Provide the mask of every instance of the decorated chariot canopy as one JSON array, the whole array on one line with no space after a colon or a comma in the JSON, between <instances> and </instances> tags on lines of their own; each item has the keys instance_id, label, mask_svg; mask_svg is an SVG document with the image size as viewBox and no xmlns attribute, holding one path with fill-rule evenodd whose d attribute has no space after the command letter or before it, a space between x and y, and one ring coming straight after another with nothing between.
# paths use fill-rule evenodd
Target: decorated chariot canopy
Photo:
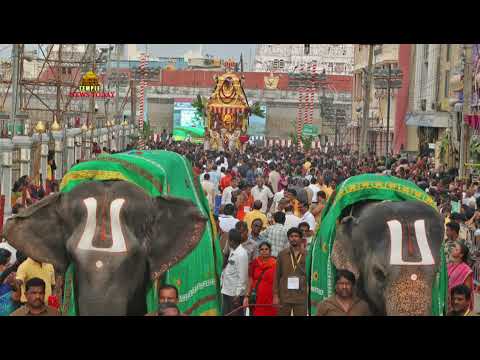
<instances>
[{"instance_id":1,"label":"decorated chariot canopy","mask_svg":"<svg viewBox=\"0 0 480 360\"><path fill-rule=\"evenodd\" d=\"M241 149L241 138L246 136L248 125L248 118L250 114L250 109L247 98L242 85L243 78L232 72L228 71L225 74L215 77L216 82L216 86L208 100L206 110L207 116L205 126L207 130L211 147L216 150L228 149L232 150L237 149Z\"/></svg>"}]
</instances>

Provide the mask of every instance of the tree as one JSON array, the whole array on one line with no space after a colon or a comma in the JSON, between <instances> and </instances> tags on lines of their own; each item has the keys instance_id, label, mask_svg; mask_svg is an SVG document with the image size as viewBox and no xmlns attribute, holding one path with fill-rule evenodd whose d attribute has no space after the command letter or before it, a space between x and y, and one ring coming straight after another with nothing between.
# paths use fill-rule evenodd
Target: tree
<instances>
[{"instance_id":1,"label":"tree","mask_svg":"<svg viewBox=\"0 0 480 360\"><path fill-rule=\"evenodd\" d=\"M143 138L146 140L150 139L150 138L153 134L153 130L151 129L150 124L149 122L144 122L143 127Z\"/></svg>"},{"instance_id":2,"label":"tree","mask_svg":"<svg viewBox=\"0 0 480 360\"><path fill-rule=\"evenodd\" d=\"M303 145L304 150L310 150L312 145L313 140L316 136L305 136L301 133L300 140ZM292 141L292 142L296 147L298 144L298 139L296 131L292 131L294 132L290 132L290 137ZM291 121L292 126L295 130L296 126L296 122L295 121Z\"/></svg>"},{"instance_id":3,"label":"tree","mask_svg":"<svg viewBox=\"0 0 480 360\"><path fill-rule=\"evenodd\" d=\"M143 131L142 136L146 143L148 141L153 134L153 131L150 126L149 122L144 122L143 127ZM129 135L130 140L136 143L139 141L139 136L137 135Z\"/></svg>"},{"instance_id":4,"label":"tree","mask_svg":"<svg viewBox=\"0 0 480 360\"><path fill-rule=\"evenodd\" d=\"M259 102L254 102L250 108L250 113L261 118L265 118L266 115L264 111L261 107Z\"/></svg>"},{"instance_id":5,"label":"tree","mask_svg":"<svg viewBox=\"0 0 480 360\"><path fill-rule=\"evenodd\" d=\"M192 107L194 107L198 115L200 115L204 124L205 124L206 111L207 109L208 99L204 97L203 97L199 94L197 94L197 98L191 103Z\"/></svg>"}]
</instances>

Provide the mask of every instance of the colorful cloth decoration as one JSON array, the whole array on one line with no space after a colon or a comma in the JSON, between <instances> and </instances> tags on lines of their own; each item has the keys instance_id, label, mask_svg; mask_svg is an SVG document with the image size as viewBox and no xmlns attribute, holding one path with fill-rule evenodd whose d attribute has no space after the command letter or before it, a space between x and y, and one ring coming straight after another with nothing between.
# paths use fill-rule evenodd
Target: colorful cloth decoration
<instances>
[{"instance_id":1,"label":"colorful cloth decoration","mask_svg":"<svg viewBox=\"0 0 480 360\"><path fill-rule=\"evenodd\" d=\"M101 155L97 160L84 162L74 166L64 177L61 184L61 192L71 191L76 185L89 181L121 180L130 182L141 187L151 196L167 195L191 200L205 217L210 218L211 222L207 223L202 239L192 252L166 272L164 276L165 283L175 285L179 291L179 308L181 312L190 315L221 315L220 287L219 280L222 268L222 256L212 214L207 200L197 177L193 174L191 164L181 155L167 151L134 151L112 155ZM75 269L72 263L66 272L63 311L67 315L76 315L78 311L75 299L74 285ZM158 304L155 282L150 282L146 296L147 312L155 312Z\"/></svg>"},{"instance_id":2,"label":"colorful cloth decoration","mask_svg":"<svg viewBox=\"0 0 480 360\"><path fill-rule=\"evenodd\" d=\"M338 186L335 193L330 197L325 208L322 213L321 225L311 245L307 258L307 274L310 281L310 303L315 304L334 294L335 267L332 262L331 256L336 233L336 225L343 210L349 206L364 200L381 200L400 201L415 200L424 202L436 209L436 203L431 197L412 182L394 177L371 174L350 177ZM432 289L432 314L439 316L444 315L446 303L448 285L447 270L444 251L441 246L441 265ZM311 315L316 314L316 307L311 304Z\"/></svg>"}]
</instances>

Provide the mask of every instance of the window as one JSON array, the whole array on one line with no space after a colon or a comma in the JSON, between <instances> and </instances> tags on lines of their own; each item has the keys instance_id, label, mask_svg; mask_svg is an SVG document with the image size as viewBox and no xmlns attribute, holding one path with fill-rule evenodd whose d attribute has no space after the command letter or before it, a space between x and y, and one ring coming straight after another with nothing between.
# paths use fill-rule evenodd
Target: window
<instances>
[{"instance_id":1,"label":"window","mask_svg":"<svg viewBox=\"0 0 480 360\"><path fill-rule=\"evenodd\" d=\"M279 64L279 60L277 59L276 58L273 62L273 69L278 69Z\"/></svg>"},{"instance_id":2,"label":"window","mask_svg":"<svg viewBox=\"0 0 480 360\"><path fill-rule=\"evenodd\" d=\"M305 44L304 47L304 53L305 55L309 55L310 53L310 44Z\"/></svg>"},{"instance_id":3,"label":"window","mask_svg":"<svg viewBox=\"0 0 480 360\"><path fill-rule=\"evenodd\" d=\"M421 99L421 109L422 111L426 111L426 101L428 100L424 99Z\"/></svg>"},{"instance_id":4,"label":"window","mask_svg":"<svg viewBox=\"0 0 480 360\"><path fill-rule=\"evenodd\" d=\"M360 99L362 96L363 85L362 82L363 82L362 73L356 73L355 76L355 85L354 92L355 90L354 98L356 99Z\"/></svg>"},{"instance_id":5,"label":"window","mask_svg":"<svg viewBox=\"0 0 480 360\"><path fill-rule=\"evenodd\" d=\"M445 78L444 93L444 97L448 98L449 96L449 86L450 76L450 72L451 71L447 70L445 72Z\"/></svg>"},{"instance_id":6,"label":"window","mask_svg":"<svg viewBox=\"0 0 480 360\"><path fill-rule=\"evenodd\" d=\"M451 48L451 44L447 44L446 49L446 61L449 62L450 60Z\"/></svg>"},{"instance_id":7,"label":"window","mask_svg":"<svg viewBox=\"0 0 480 360\"><path fill-rule=\"evenodd\" d=\"M62 74L66 74L67 73L67 69L64 67L62 67Z\"/></svg>"},{"instance_id":8,"label":"window","mask_svg":"<svg viewBox=\"0 0 480 360\"><path fill-rule=\"evenodd\" d=\"M424 44L423 51L423 56L425 61L428 61L429 51L429 44Z\"/></svg>"},{"instance_id":9,"label":"window","mask_svg":"<svg viewBox=\"0 0 480 360\"><path fill-rule=\"evenodd\" d=\"M279 68L283 69L284 67L284 60L283 59L279 61Z\"/></svg>"},{"instance_id":10,"label":"window","mask_svg":"<svg viewBox=\"0 0 480 360\"><path fill-rule=\"evenodd\" d=\"M359 98L363 98L364 94L363 93L364 89L363 85L364 79L363 73L359 73L358 91L358 94Z\"/></svg>"}]
</instances>

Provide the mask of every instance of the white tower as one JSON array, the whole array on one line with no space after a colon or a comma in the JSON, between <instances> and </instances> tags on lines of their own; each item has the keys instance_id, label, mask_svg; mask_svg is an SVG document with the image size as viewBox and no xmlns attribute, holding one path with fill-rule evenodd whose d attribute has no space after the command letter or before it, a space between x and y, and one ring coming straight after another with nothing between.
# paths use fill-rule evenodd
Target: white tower
<instances>
[{"instance_id":1,"label":"white tower","mask_svg":"<svg viewBox=\"0 0 480 360\"><path fill-rule=\"evenodd\" d=\"M296 72L310 64L314 61L317 63L317 71L321 71L324 69L327 74L338 75L351 75L353 64L353 45L349 44L261 44L257 46L255 57L255 71L262 72Z\"/></svg>"},{"instance_id":2,"label":"white tower","mask_svg":"<svg viewBox=\"0 0 480 360\"><path fill-rule=\"evenodd\" d=\"M127 52L126 56L127 60L138 60L138 57L137 48L136 44L128 44L127 47Z\"/></svg>"}]
</instances>

